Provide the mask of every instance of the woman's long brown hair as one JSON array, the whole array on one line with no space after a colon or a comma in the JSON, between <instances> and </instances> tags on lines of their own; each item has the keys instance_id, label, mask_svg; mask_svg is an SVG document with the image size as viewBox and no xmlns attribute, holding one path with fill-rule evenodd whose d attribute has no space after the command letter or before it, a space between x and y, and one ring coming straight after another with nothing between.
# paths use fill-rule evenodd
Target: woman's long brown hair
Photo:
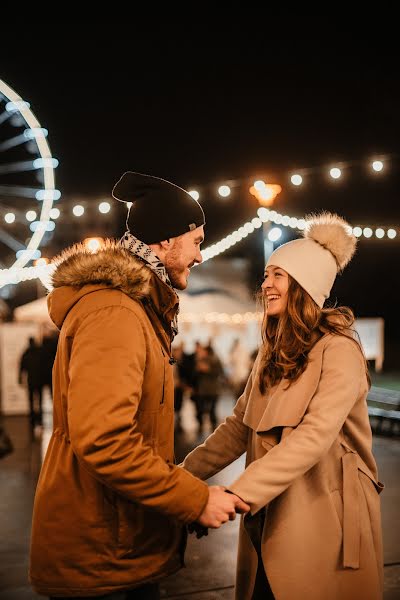
<instances>
[{"instance_id":1,"label":"woman's long brown hair","mask_svg":"<svg viewBox=\"0 0 400 600\"><path fill-rule=\"evenodd\" d=\"M279 318L267 316L265 295L263 295L264 315L262 326L262 341L263 339L259 384L260 392L264 393L282 379L286 379L289 386L300 377L308 365L309 353L317 341L324 335L328 333L345 336L352 340L361 348L356 332L352 328L355 319L352 310L347 307L320 308L309 295L293 278L289 276L289 281L286 310ZM367 377L369 381L367 364L365 360Z\"/></svg>"}]
</instances>

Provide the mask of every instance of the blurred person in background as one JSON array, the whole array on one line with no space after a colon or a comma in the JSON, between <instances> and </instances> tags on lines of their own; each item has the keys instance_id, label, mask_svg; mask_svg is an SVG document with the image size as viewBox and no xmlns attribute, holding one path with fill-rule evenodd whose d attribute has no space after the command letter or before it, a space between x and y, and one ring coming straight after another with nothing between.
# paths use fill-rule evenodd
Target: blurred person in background
<instances>
[{"instance_id":1,"label":"blurred person in background","mask_svg":"<svg viewBox=\"0 0 400 600\"><path fill-rule=\"evenodd\" d=\"M224 374L222 363L212 348L211 344L204 346L199 346L196 357L195 364L195 387L193 397L196 408L196 416L198 423L199 430L202 431L204 424L204 416L208 414L213 431L217 427L217 420L216 409L218 398L220 393L221 379Z\"/></svg>"},{"instance_id":2,"label":"blurred person in background","mask_svg":"<svg viewBox=\"0 0 400 600\"><path fill-rule=\"evenodd\" d=\"M43 414L42 409L43 389L44 385L42 364L43 360L42 348L36 342L34 337L30 337L26 350L24 351L20 360L19 373L19 381L20 385L25 384L27 388L30 414L30 425L33 432L35 425L41 425Z\"/></svg>"},{"instance_id":3,"label":"blurred person in background","mask_svg":"<svg viewBox=\"0 0 400 600\"><path fill-rule=\"evenodd\" d=\"M249 351L245 347L239 338L236 338L233 342L229 353L228 360L229 380L235 399L236 400L242 393L246 384L250 369L251 364Z\"/></svg>"}]
</instances>

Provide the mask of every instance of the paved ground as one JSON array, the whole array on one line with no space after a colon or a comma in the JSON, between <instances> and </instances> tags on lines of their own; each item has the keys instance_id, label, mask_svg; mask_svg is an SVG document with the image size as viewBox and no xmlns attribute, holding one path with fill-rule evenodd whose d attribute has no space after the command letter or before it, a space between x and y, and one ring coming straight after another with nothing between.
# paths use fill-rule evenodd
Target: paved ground
<instances>
[{"instance_id":1,"label":"paved ground","mask_svg":"<svg viewBox=\"0 0 400 600\"><path fill-rule=\"evenodd\" d=\"M14 442L15 452L0 462L0 600L30 600L42 598L32 592L27 581L27 563L33 495L41 462L41 457L49 436L51 415L47 414L47 428L40 439L32 439L29 433L28 423L26 417L10 417L5 420L5 425ZM186 563L186 568L167 580L162 589L163 598L182 600L232 600L234 580L238 520L227 524L221 530L210 532L209 536L198 540L193 537L189 539ZM400 468L400 440L395 438L374 437L374 449L380 471L380 478L387 485L382 497L385 573L385 600L399 600L400 596ZM191 402L187 400L183 417L184 433L177 437L176 451L178 460L203 439L197 434ZM243 467L242 458L212 480L216 483L228 484ZM232 409L232 400L228 397L223 397L218 407L221 420Z\"/></svg>"}]
</instances>

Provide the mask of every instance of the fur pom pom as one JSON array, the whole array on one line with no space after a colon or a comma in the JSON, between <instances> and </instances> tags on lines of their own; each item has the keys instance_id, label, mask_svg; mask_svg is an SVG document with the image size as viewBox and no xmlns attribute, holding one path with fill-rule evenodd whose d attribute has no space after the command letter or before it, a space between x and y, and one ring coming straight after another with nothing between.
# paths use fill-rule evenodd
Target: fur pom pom
<instances>
[{"instance_id":1,"label":"fur pom pom","mask_svg":"<svg viewBox=\"0 0 400 600\"><path fill-rule=\"evenodd\" d=\"M338 265L338 270L343 270L351 259L355 252L357 240L350 230L350 225L343 219L337 215L328 212L324 212L320 214L307 217L306 222L306 228L304 232L304 237L313 240L331 252L335 259Z\"/></svg>"}]
</instances>

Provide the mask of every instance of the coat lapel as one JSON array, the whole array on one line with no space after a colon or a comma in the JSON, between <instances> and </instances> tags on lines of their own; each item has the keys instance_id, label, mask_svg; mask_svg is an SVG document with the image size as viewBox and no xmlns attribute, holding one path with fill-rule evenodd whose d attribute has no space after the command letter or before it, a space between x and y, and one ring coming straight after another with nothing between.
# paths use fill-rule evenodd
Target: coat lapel
<instances>
[{"instance_id":1,"label":"coat lapel","mask_svg":"<svg viewBox=\"0 0 400 600\"><path fill-rule=\"evenodd\" d=\"M255 377L244 415L243 422L249 427L258 433L265 433L276 427L296 427L303 417L312 398L317 390L321 374L323 352L325 344L320 340L310 353L308 367L298 380L288 387L287 380L283 380L273 389L265 395L261 394L258 384L258 369Z\"/></svg>"}]
</instances>

